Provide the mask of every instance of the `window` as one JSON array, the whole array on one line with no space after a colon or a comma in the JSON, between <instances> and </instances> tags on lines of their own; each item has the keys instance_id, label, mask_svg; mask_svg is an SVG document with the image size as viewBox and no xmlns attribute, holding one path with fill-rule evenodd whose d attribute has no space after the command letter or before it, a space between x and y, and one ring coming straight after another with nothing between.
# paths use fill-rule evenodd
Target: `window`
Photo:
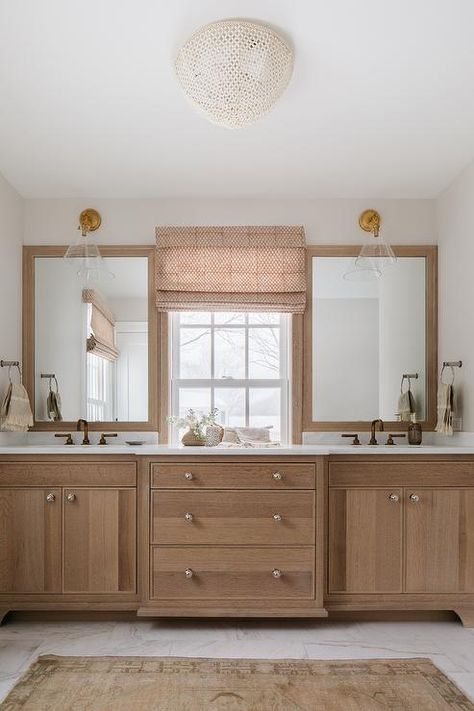
<instances>
[{"instance_id":1,"label":"window","mask_svg":"<svg viewBox=\"0 0 474 711\"><path fill-rule=\"evenodd\" d=\"M289 319L287 314L270 313L178 312L170 315L171 324L171 398L173 414L183 416L189 407L205 413L215 406L219 409L218 420L224 426L272 426L271 440L286 442L288 438L288 341Z\"/></svg>"},{"instance_id":2,"label":"window","mask_svg":"<svg viewBox=\"0 0 474 711\"><path fill-rule=\"evenodd\" d=\"M114 392L113 383L114 363L90 352L86 355L87 359L87 419L90 421L112 421L114 408Z\"/></svg>"}]
</instances>

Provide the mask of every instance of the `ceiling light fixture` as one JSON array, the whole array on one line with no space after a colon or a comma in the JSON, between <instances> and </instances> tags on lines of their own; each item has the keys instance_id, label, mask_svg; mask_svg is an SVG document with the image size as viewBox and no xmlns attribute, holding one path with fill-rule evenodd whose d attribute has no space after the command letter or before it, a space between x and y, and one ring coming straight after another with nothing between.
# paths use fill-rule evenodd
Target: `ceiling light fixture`
<instances>
[{"instance_id":1,"label":"ceiling light fixture","mask_svg":"<svg viewBox=\"0 0 474 711\"><path fill-rule=\"evenodd\" d=\"M290 79L293 65L293 52L288 43L276 32L266 25L244 20L229 19L209 24L196 31L185 43L179 51L176 61L177 76L188 99L213 123L230 128L239 128L256 120L269 111L285 89Z\"/></svg>"},{"instance_id":2,"label":"ceiling light fixture","mask_svg":"<svg viewBox=\"0 0 474 711\"><path fill-rule=\"evenodd\" d=\"M98 211L91 208L82 211L79 217L79 224L80 236L76 238L68 248L64 256L65 262L73 268L77 276L85 282L96 281L114 278L115 276L105 265L97 245L90 237L90 233L95 231L101 226L101 217Z\"/></svg>"},{"instance_id":3,"label":"ceiling light fixture","mask_svg":"<svg viewBox=\"0 0 474 711\"><path fill-rule=\"evenodd\" d=\"M359 226L366 232L371 233L371 238L362 247L358 256L355 260L354 266L344 274L344 279L351 281L372 281L381 277L383 270L393 265L397 262L397 258L391 246L381 237L380 232L381 217L377 211L372 209L366 209L359 217Z\"/></svg>"}]
</instances>

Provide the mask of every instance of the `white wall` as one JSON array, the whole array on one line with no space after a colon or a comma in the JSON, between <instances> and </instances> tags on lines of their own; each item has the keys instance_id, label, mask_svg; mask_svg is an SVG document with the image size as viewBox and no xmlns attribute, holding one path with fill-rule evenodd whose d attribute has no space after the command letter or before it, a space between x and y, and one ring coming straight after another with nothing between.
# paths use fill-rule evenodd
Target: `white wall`
<instances>
[{"instance_id":1,"label":"white wall","mask_svg":"<svg viewBox=\"0 0 474 711\"><path fill-rule=\"evenodd\" d=\"M85 207L94 207L100 211L103 219L102 226L96 234L99 244L145 244L154 242L154 227L158 224L178 225L237 224L304 224L308 243L362 243L364 236L357 223L360 212L369 207L375 207L382 215L384 235L394 244L434 244L436 237L434 200L382 200L378 199L342 200L158 200L96 200L92 199L27 200L25 204L25 244L66 244L74 238L79 214Z\"/></svg>"},{"instance_id":2,"label":"white wall","mask_svg":"<svg viewBox=\"0 0 474 711\"><path fill-rule=\"evenodd\" d=\"M15 360L21 360L21 260L23 233L23 200L0 174L0 359ZM0 398L2 398L8 381L7 367L0 370Z\"/></svg>"},{"instance_id":3,"label":"white wall","mask_svg":"<svg viewBox=\"0 0 474 711\"><path fill-rule=\"evenodd\" d=\"M425 329L420 327L425 321L425 259L413 258L399 258L396 266L387 269L378 283L380 303L380 379L380 393L379 416L385 420L393 420L398 408L398 401L400 394L400 381L403 373L418 373L420 378L411 380L411 390L414 397L417 420L423 420L425 412L424 399L426 378ZM405 381L404 391L408 385Z\"/></svg>"},{"instance_id":4,"label":"white wall","mask_svg":"<svg viewBox=\"0 0 474 711\"><path fill-rule=\"evenodd\" d=\"M377 298L323 298L313 300L314 315L317 320L317 328L313 328L313 415L315 419L325 421L339 421L343 419L348 421L371 420L379 414L379 303Z\"/></svg>"},{"instance_id":5,"label":"white wall","mask_svg":"<svg viewBox=\"0 0 474 711\"><path fill-rule=\"evenodd\" d=\"M474 432L474 329L472 321L472 311L474 300L474 163L471 163L439 198L437 202L437 214L439 249L439 325L440 343L439 360L463 360L463 367L456 370L455 390L458 394L457 400L458 412L463 418L462 430Z\"/></svg>"},{"instance_id":6,"label":"white wall","mask_svg":"<svg viewBox=\"0 0 474 711\"><path fill-rule=\"evenodd\" d=\"M52 258L41 258L36 261L35 276L35 320L37 331L42 337L36 339L35 360L35 411L37 420L48 420L47 411L48 380L41 378L41 373L54 373L57 377L62 404L62 413L64 421L74 421L85 415L82 405L85 386L84 380L86 315L85 306L82 301L82 285L62 259Z\"/></svg>"}]
</instances>

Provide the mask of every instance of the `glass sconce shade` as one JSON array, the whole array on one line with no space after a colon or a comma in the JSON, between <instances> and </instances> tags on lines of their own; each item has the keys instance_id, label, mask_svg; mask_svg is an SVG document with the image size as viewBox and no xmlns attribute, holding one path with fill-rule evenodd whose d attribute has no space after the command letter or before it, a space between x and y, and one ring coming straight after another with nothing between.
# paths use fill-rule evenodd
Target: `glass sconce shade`
<instances>
[{"instance_id":1,"label":"glass sconce shade","mask_svg":"<svg viewBox=\"0 0 474 711\"><path fill-rule=\"evenodd\" d=\"M385 242L379 235L374 235L369 242L362 246L360 253L356 260L356 267L367 269L372 269L380 272L382 270L395 264L397 259L390 245Z\"/></svg>"},{"instance_id":2,"label":"glass sconce shade","mask_svg":"<svg viewBox=\"0 0 474 711\"><path fill-rule=\"evenodd\" d=\"M75 272L78 277L86 284L90 282L95 282L104 279L113 279L115 276L106 266L97 245L90 237L90 233L95 231L100 227L102 220L100 214L94 208L87 208L80 213L79 220L79 235L68 248L64 256L64 260Z\"/></svg>"},{"instance_id":3,"label":"glass sconce shade","mask_svg":"<svg viewBox=\"0 0 474 711\"><path fill-rule=\"evenodd\" d=\"M358 266L357 261L355 259L354 266L344 273L343 279L347 281L358 282L376 281L381 278L382 273L380 270L374 267Z\"/></svg>"},{"instance_id":4,"label":"glass sconce shade","mask_svg":"<svg viewBox=\"0 0 474 711\"><path fill-rule=\"evenodd\" d=\"M98 281L102 279L112 279L115 275L107 268L101 255L98 247L90 238L88 233L82 234L69 246L64 256L65 261L84 282Z\"/></svg>"}]
</instances>

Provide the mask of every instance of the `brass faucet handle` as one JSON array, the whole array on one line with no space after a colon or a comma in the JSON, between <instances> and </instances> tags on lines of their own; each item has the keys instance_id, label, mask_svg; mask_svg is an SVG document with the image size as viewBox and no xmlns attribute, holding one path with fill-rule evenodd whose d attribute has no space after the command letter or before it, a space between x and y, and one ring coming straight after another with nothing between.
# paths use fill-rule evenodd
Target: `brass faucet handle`
<instances>
[{"instance_id":1,"label":"brass faucet handle","mask_svg":"<svg viewBox=\"0 0 474 711\"><path fill-rule=\"evenodd\" d=\"M359 445L361 444L357 433L353 433L355 434L341 434L341 437L344 438L353 438L352 445Z\"/></svg>"},{"instance_id":2,"label":"brass faucet handle","mask_svg":"<svg viewBox=\"0 0 474 711\"><path fill-rule=\"evenodd\" d=\"M99 445L106 445L107 443L106 438L111 437L116 437L118 436L117 433L102 433L99 441Z\"/></svg>"},{"instance_id":3,"label":"brass faucet handle","mask_svg":"<svg viewBox=\"0 0 474 711\"><path fill-rule=\"evenodd\" d=\"M406 433L399 433L395 434L389 434L387 440L386 445L391 446L395 445L394 438L402 438L406 437Z\"/></svg>"},{"instance_id":4,"label":"brass faucet handle","mask_svg":"<svg viewBox=\"0 0 474 711\"><path fill-rule=\"evenodd\" d=\"M66 440L65 444L68 445L73 445L74 443L72 437L70 433L56 433L54 436L57 438L66 438Z\"/></svg>"}]
</instances>

